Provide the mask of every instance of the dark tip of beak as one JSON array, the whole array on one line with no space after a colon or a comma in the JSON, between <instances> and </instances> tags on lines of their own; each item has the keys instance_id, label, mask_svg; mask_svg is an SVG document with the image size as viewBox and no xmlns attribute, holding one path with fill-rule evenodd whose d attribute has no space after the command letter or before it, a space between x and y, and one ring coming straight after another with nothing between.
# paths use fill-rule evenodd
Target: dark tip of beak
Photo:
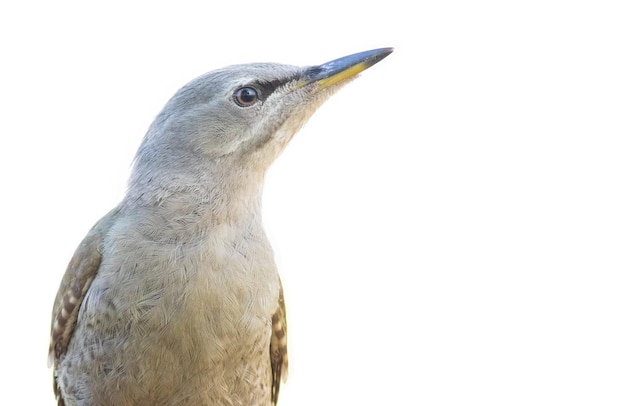
<instances>
[{"instance_id":1,"label":"dark tip of beak","mask_svg":"<svg viewBox=\"0 0 626 406\"><path fill-rule=\"evenodd\" d=\"M305 73L306 79L308 83L321 81L322 82L326 81L328 86L355 75L372 66L386 57L393 52L393 48L382 48L362 52L342 57L320 65L308 68Z\"/></svg>"}]
</instances>

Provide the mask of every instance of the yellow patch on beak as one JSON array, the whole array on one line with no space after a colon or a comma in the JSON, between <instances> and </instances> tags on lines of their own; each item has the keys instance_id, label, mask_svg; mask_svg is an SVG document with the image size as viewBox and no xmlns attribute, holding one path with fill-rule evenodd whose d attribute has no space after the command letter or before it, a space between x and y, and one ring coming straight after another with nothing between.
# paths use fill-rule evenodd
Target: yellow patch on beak
<instances>
[{"instance_id":1,"label":"yellow patch on beak","mask_svg":"<svg viewBox=\"0 0 626 406\"><path fill-rule=\"evenodd\" d=\"M354 76L368 68L371 65L364 63L359 63L331 76L317 81L319 85L319 90L327 88L339 82Z\"/></svg>"}]
</instances>

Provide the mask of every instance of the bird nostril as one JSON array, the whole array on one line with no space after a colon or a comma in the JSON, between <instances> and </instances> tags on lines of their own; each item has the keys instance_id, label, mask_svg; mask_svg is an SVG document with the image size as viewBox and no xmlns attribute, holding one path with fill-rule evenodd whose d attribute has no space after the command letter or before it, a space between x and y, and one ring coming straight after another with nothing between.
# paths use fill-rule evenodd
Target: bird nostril
<instances>
[{"instance_id":1,"label":"bird nostril","mask_svg":"<svg viewBox=\"0 0 626 406\"><path fill-rule=\"evenodd\" d=\"M306 72L309 77L316 77L321 74L323 70L322 67L318 66L316 66L308 68Z\"/></svg>"}]
</instances>

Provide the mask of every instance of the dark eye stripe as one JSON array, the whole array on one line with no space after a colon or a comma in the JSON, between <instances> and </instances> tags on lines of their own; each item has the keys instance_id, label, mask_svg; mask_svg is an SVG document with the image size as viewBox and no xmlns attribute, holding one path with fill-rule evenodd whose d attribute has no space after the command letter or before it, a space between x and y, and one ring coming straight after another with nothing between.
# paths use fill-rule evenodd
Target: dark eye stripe
<instances>
[{"instance_id":1,"label":"dark eye stripe","mask_svg":"<svg viewBox=\"0 0 626 406\"><path fill-rule=\"evenodd\" d=\"M260 81L254 84L257 86L261 89L263 99L265 99L266 98L278 88L284 84L284 81L278 80L275 80L271 81Z\"/></svg>"},{"instance_id":2,"label":"dark eye stripe","mask_svg":"<svg viewBox=\"0 0 626 406\"><path fill-rule=\"evenodd\" d=\"M268 96L285 83L283 80L273 80L271 81L258 81L246 86L237 89L233 94L234 101L241 107L250 107L260 100L265 100Z\"/></svg>"}]
</instances>

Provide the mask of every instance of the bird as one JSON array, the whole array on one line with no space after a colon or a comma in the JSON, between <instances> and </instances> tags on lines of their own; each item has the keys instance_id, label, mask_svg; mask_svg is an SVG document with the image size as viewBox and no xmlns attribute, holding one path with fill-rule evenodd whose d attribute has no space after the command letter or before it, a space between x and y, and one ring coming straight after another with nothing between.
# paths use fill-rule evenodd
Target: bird
<instances>
[{"instance_id":1,"label":"bird","mask_svg":"<svg viewBox=\"0 0 626 406\"><path fill-rule=\"evenodd\" d=\"M341 87L390 54L394 48L379 48L338 58L327 63L302 67L272 63L254 63L229 66L198 76L175 93L149 127L134 158L127 189L120 203L95 224L74 252L63 277L53 305L48 363L53 369L53 386L58 405L154 405L235 405L258 406L276 405L281 382L286 380L288 369L286 312L282 286L271 247L262 224L261 202L264 176L268 168L317 108Z\"/></svg>"}]
</instances>

